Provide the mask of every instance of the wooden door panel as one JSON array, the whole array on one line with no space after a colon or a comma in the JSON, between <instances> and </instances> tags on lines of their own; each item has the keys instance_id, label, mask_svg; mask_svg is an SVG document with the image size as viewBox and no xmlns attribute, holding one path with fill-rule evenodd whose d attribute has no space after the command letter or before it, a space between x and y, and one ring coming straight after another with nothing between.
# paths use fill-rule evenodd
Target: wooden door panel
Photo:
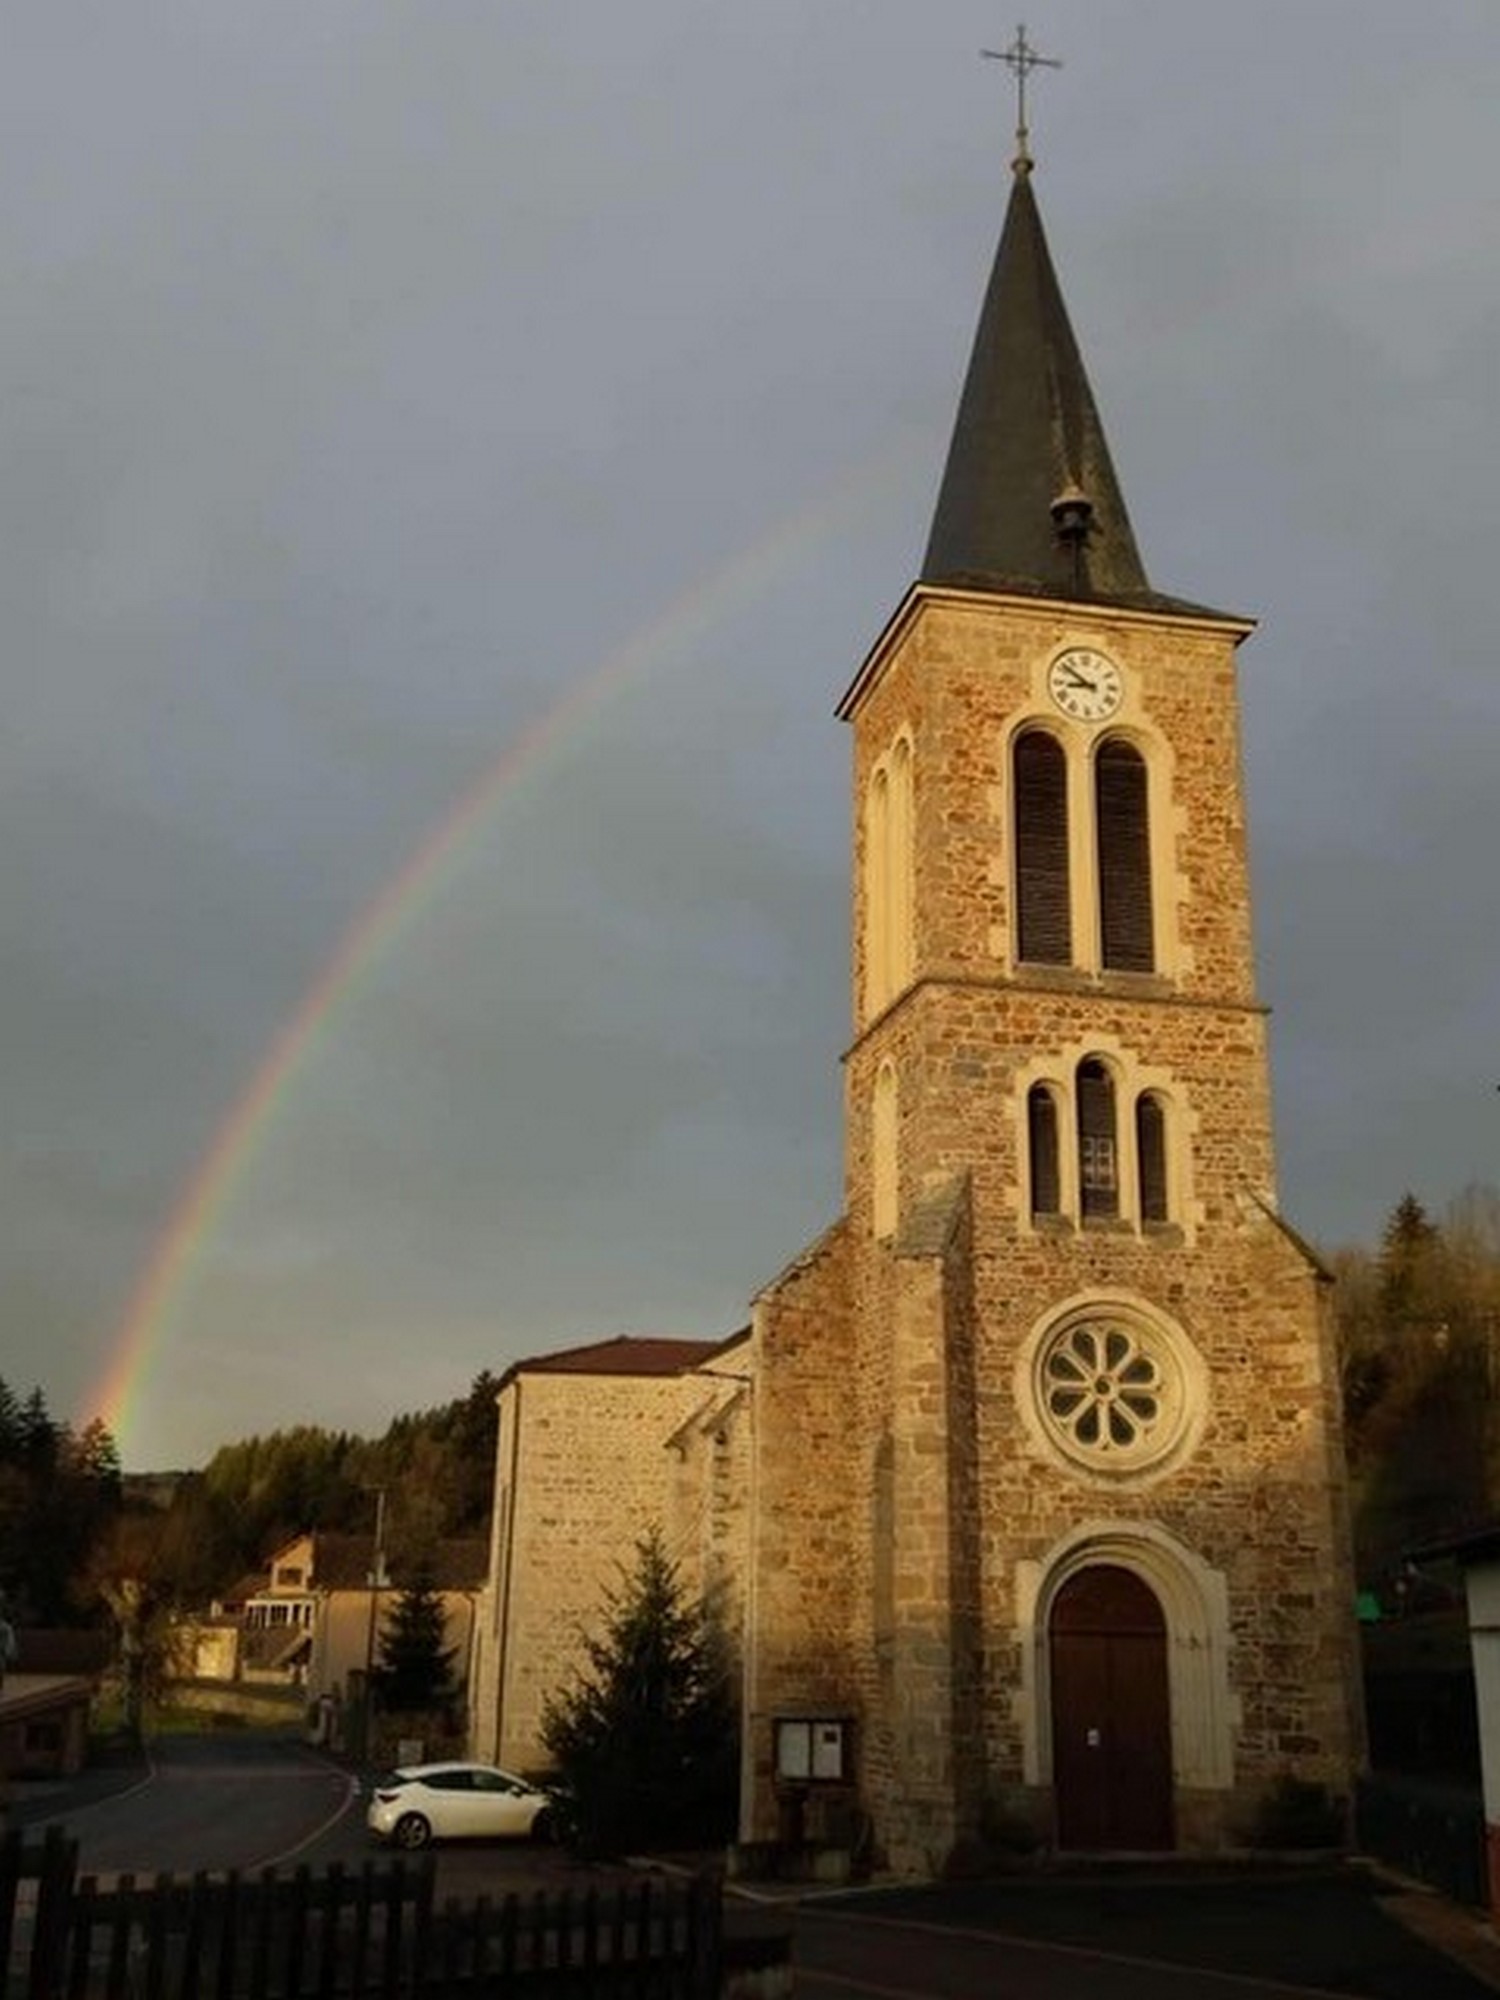
<instances>
[{"instance_id":1,"label":"wooden door panel","mask_svg":"<svg viewBox=\"0 0 1500 2000\"><path fill-rule=\"evenodd\" d=\"M1131 1572L1102 1564L1067 1581L1054 1603L1051 1632L1054 1781L1059 1846L1095 1850L1160 1849L1172 1846L1172 1780L1165 1619L1153 1592Z\"/></svg>"}]
</instances>

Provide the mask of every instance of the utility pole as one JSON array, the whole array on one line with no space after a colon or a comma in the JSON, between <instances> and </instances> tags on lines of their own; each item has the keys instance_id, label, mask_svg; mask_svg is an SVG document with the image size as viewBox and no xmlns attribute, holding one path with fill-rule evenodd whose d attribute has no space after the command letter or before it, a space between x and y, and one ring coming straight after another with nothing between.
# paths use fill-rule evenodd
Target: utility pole
<instances>
[{"instance_id":1,"label":"utility pole","mask_svg":"<svg viewBox=\"0 0 1500 2000\"><path fill-rule=\"evenodd\" d=\"M379 1594L385 1583L384 1535L386 1488L374 1488L376 1503L374 1537L370 1567L367 1573L369 1596L364 1668L361 1731L361 1755L368 1762L371 1748L374 1709L373 1676Z\"/></svg>"}]
</instances>

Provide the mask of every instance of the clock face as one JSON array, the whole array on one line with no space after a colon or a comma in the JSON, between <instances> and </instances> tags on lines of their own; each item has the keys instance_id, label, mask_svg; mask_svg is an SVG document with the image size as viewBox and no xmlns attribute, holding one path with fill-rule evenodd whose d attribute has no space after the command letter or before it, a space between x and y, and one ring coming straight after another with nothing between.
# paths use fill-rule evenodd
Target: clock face
<instances>
[{"instance_id":1,"label":"clock face","mask_svg":"<svg viewBox=\"0 0 1500 2000\"><path fill-rule=\"evenodd\" d=\"M1082 647L1073 647L1064 651L1053 660L1048 671L1048 690L1056 706L1066 714L1082 721L1101 721L1111 716L1120 708L1124 692L1121 672L1114 662L1101 652Z\"/></svg>"}]
</instances>

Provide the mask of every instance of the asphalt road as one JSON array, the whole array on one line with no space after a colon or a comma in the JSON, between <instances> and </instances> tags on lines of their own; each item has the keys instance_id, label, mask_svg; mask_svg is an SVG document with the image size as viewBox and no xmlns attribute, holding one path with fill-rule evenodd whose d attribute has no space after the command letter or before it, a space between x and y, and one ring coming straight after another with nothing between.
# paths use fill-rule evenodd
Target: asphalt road
<instances>
[{"instance_id":1,"label":"asphalt road","mask_svg":"<svg viewBox=\"0 0 1500 2000\"><path fill-rule=\"evenodd\" d=\"M252 1732L156 1738L138 1765L88 1773L79 1781L58 1788L15 1786L10 1821L31 1830L60 1823L79 1841L81 1872L99 1874L212 1871L257 1868L292 1858L337 1823L350 1805L352 1785L349 1775L293 1738Z\"/></svg>"},{"instance_id":2,"label":"asphalt road","mask_svg":"<svg viewBox=\"0 0 1500 2000\"><path fill-rule=\"evenodd\" d=\"M794 1933L797 2000L1313 2000L1334 1994L1364 2000L1483 2000L1500 1989L1425 1942L1393 1913L1414 1900L1367 1871L1322 1869L1049 1873L918 1889L866 1890L841 1897L730 1899L725 1913L731 1930ZM59 1823L80 1841L83 1870L103 1874L360 1862L370 1854L360 1787L343 1768L292 1738L238 1732L157 1739L145 1761L91 1771L63 1786L15 1788L10 1819L30 1832ZM438 1850L439 1898L586 1886L607 1890L629 1870L582 1868L559 1850L512 1842L456 1846ZM1479 1938L1478 1921L1432 1898L1418 1898L1446 1943Z\"/></svg>"}]
</instances>

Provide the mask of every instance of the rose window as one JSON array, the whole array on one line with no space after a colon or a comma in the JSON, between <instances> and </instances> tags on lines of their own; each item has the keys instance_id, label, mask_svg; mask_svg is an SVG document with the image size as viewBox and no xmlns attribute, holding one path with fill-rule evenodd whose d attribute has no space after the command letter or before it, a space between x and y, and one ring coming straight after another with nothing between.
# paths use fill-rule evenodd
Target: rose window
<instances>
[{"instance_id":1,"label":"rose window","mask_svg":"<svg viewBox=\"0 0 1500 2000\"><path fill-rule=\"evenodd\" d=\"M1188 1412L1183 1360L1166 1332L1131 1317L1072 1318L1044 1341L1033 1363L1033 1405L1052 1444L1071 1460L1094 1471L1126 1473L1150 1466L1172 1453L1184 1437Z\"/></svg>"},{"instance_id":2,"label":"rose window","mask_svg":"<svg viewBox=\"0 0 1500 2000\"><path fill-rule=\"evenodd\" d=\"M1141 1348L1133 1333L1121 1326L1087 1323L1071 1328L1048 1354L1045 1366L1047 1409L1055 1424L1069 1432L1078 1444L1090 1449L1128 1449L1141 1443L1160 1417L1161 1374L1155 1360Z\"/></svg>"}]
</instances>

